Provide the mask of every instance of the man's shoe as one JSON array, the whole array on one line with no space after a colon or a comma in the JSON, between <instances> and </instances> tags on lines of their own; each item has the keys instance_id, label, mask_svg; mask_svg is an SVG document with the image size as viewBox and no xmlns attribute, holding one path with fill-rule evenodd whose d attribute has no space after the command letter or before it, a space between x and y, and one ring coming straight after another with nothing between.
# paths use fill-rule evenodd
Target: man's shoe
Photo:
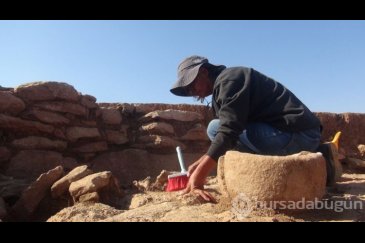
<instances>
[{"instance_id":1,"label":"man's shoe","mask_svg":"<svg viewBox=\"0 0 365 243\"><path fill-rule=\"evenodd\" d=\"M342 174L342 166L338 158L338 152L335 144L331 142L321 144L318 148L318 151L321 152L326 161L327 178L327 182L326 185L328 186L332 186L334 185L336 181L338 181Z\"/></svg>"}]
</instances>

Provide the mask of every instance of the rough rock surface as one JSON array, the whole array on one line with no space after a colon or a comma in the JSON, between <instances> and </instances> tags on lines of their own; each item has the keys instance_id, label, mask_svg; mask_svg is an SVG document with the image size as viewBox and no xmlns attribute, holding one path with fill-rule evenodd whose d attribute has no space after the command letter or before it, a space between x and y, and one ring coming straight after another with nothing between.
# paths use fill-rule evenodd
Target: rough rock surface
<instances>
[{"instance_id":1,"label":"rough rock surface","mask_svg":"<svg viewBox=\"0 0 365 243\"><path fill-rule=\"evenodd\" d=\"M93 165L91 169L96 172L101 171L110 170L118 179L123 186L131 184L133 180L145 178L149 175L151 166L149 153L143 150L133 149L129 149L119 152L112 152L103 154L92 160L91 162Z\"/></svg>"},{"instance_id":2,"label":"rough rock surface","mask_svg":"<svg viewBox=\"0 0 365 243\"><path fill-rule=\"evenodd\" d=\"M100 190L108 185L113 174L109 171L104 171L106 172L95 173L87 176L70 184L69 191L74 200L74 202L78 201L79 197L82 195Z\"/></svg>"},{"instance_id":3,"label":"rough rock surface","mask_svg":"<svg viewBox=\"0 0 365 243\"><path fill-rule=\"evenodd\" d=\"M80 203L71 207L65 208L53 216L48 219L47 222L93 222L102 220L121 213L122 211L101 203Z\"/></svg>"},{"instance_id":4,"label":"rough rock surface","mask_svg":"<svg viewBox=\"0 0 365 243\"><path fill-rule=\"evenodd\" d=\"M62 154L57 152L41 150L23 150L16 155L12 159L9 167L6 172L6 175L12 176L15 178L28 178L32 180L36 179L39 175L48 171L60 165L62 166L64 164Z\"/></svg>"},{"instance_id":5,"label":"rough rock surface","mask_svg":"<svg viewBox=\"0 0 365 243\"><path fill-rule=\"evenodd\" d=\"M326 179L326 165L323 156L319 153L302 152L297 154L286 156L271 156L257 155L232 151L228 151L223 158L221 157L218 163L218 173L219 183L222 191L228 195L231 200L243 192L247 197L262 201L301 201L304 197L307 202L317 199L321 199L325 193Z\"/></svg>"},{"instance_id":6,"label":"rough rock surface","mask_svg":"<svg viewBox=\"0 0 365 243\"><path fill-rule=\"evenodd\" d=\"M130 192L122 199L125 206L121 208L126 210L120 210L101 204L79 204L64 209L47 220L50 222L76 222L95 221L118 222L204 222L234 222L238 221L249 222L267 222L320 221L333 221L337 222L346 221L365 221L365 187L363 186L365 182L365 175L357 174L345 173L341 181L336 184L336 188L328 192L324 201L334 204L346 201L347 205L350 203L362 203L362 209L357 204L357 208L351 210L337 211L337 212L332 209L311 209L296 211L298 210L283 212L266 209L253 209L247 217L238 217L237 213L233 210L233 202L220 194L217 179L218 178L208 178L205 188L217 199L218 204L206 203L192 195L180 196L178 191L170 193L159 191Z\"/></svg>"},{"instance_id":7,"label":"rough rock surface","mask_svg":"<svg viewBox=\"0 0 365 243\"><path fill-rule=\"evenodd\" d=\"M17 202L12 209L12 213L14 217L22 220L26 220L36 210L38 205L41 201L44 198L54 182L58 180L62 176L64 172L62 167L59 166L51 170L46 173L41 174L38 179L29 186L22 194L20 198Z\"/></svg>"},{"instance_id":8,"label":"rough rock surface","mask_svg":"<svg viewBox=\"0 0 365 243\"><path fill-rule=\"evenodd\" d=\"M31 136L23 138L14 140L11 145L19 149L26 149L30 150L35 149L44 149L57 150L61 151L66 149L67 145L68 144L64 141L58 140L53 140L43 137Z\"/></svg>"},{"instance_id":9,"label":"rough rock surface","mask_svg":"<svg viewBox=\"0 0 365 243\"><path fill-rule=\"evenodd\" d=\"M12 115L16 115L18 114L25 109L25 103L20 99L13 95L9 92L5 91L0 91L0 112L3 113L7 113Z\"/></svg>"},{"instance_id":10,"label":"rough rock surface","mask_svg":"<svg viewBox=\"0 0 365 243\"><path fill-rule=\"evenodd\" d=\"M345 155L350 157L361 158L358 151L357 146L360 144L365 144L365 131L364 127L365 121L365 115L361 113L341 113L339 114L335 113L319 112L315 113L321 121L323 125L322 140L327 141L331 141L338 130L342 132L340 139L340 147L346 151Z\"/></svg>"},{"instance_id":11,"label":"rough rock surface","mask_svg":"<svg viewBox=\"0 0 365 243\"><path fill-rule=\"evenodd\" d=\"M25 100L30 101L36 101L51 100L60 99L70 101L77 101L78 97L78 93L74 88L74 87L66 83L47 81L49 82L34 82L21 85L15 88L15 94Z\"/></svg>"},{"instance_id":12,"label":"rough rock surface","mask_svg":"<svg viewBox=\"0 0 365 243\"><path fill-rule=\"evenodd\" d=\"M68 189L71 183L85 177L86 176L92 174L92 170L88 169L87 165L83 165L75 168L66 175L54 183L51 188L52 197L56 198L61 196L62 195L66 192L68 192Z\"/></svg>"},{"instance_id":13,"label":"rough rock surface","mask_svg":"<svg viewBox=\"0 0 365 243\"><path fill-rule=\"evenodd\" d=\"M174 110L168 109L169 110L164 110L154 111L147 114L143 117L140 119L143 121L154 120L158 119L169 120L188 121L190 121L203 120L203 116L200 114L195 112L187 111Z\"/></svg>"}]
</instances>

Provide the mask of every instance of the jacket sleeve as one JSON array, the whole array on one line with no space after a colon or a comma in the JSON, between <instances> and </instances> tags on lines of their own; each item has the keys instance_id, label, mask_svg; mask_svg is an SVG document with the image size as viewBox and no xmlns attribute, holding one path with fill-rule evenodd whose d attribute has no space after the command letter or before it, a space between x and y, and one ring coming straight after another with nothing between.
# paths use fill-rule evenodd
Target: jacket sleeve
<instances>
[{"instance_id":1,"label":"jacket sleeve","mask_svg":"<svg viewBox=\"0 0 365 243\"><path fill-rule=\"evenodd\" d=\"M249 82L240 82L240 80L224 80L219 86L219 92L216 100L220 107L218 112L218 116L220 120L220 125L218 129L217 134L208 151L207 154L216 161L222 155L228 150L232 149L236 144L239 136L246 126L249 112L249 103L250 99L249 86Z\"/></svg>"}]
</instances>

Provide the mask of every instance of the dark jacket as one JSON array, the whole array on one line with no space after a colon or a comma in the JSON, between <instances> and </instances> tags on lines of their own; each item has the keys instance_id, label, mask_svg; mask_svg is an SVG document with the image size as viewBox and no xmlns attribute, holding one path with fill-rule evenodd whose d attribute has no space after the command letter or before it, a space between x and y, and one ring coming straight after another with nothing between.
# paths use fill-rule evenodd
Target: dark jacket
<instances>
[{"instance_id":1,"label":"dark jacket","mask_svg":"<svg viewBox=\"0 0 365 243\"><path fill-rule=\"evenodd\" d=\"M216 160L228 150L233 148L236 144L239 136L246 127L248 123L257 122L264 122L282 131L297 132L313 128L317 128L321 126L319 120L293 93L278 82L270 78L251 68L241 67L224 68L220 73L215 80L212 97L212 103L213 109L216 115L220 120L220 125L218 132L207 153L212 158Z\"/></svg>"}]
</instances>

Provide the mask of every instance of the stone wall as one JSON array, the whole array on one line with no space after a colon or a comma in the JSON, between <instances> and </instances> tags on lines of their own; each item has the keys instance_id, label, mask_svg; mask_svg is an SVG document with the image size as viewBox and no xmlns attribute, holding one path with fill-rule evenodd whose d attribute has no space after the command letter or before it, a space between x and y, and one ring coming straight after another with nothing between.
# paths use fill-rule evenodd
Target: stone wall
<instances>
[{"instance_id":1,"label":"stone wall","mask_svg":"<svg viewBox=\"0 0 365 243\"><path fill-rule=\"evenodd\" d=\"M120 181L123 186L129 185L132 180L158 175L161 170L179 170L175 148L178 144L182 148L187 165L191 163L205 152L209 146L209 141L206 135L206 126L212 118L211 112L206 106L192 105L106 103L96 103L96 97L81 94L68 84L55 82L34 82L14 88L1 88L0 93L0 173L18 179L25 179L34 180L42 173L61 165L67 172L79 165L85 164L95 171L101 171L110 170ZM323 140L328 141L339 130L343 132L341 144L346 153L354 157L359 156L357 145L365 143L364 134L365 115L347 113L343 114L323 113L317 113L324 125Z\"/></svg>"},{"instance_id":2,"label":"stone wall","mask_svg":"<svg viewBox=\"0 0 365 243\"><path fill-rule=\"evenodd\" d=\"M340 152L348 157L352 157L365 159L365 155L363 149L365 142L365 113L340 113L342 114L333 113L319 112L315 114L319 117L323 125L323 129L322 136L324 141L331 141L338 130L342 132L340 139Z\"/></svg>"},{"instance_id":3,"label":"stone wall","mask_svg":"<svg viewBox=\"0 0 365 243\"><path fill-rule=\"evenodd\" d=\"M0 90L0 173L16 178L26 178L33 181L41 174L60 165L67 171L72 169L81 164L86 164L96 171L111 170L120 180L122 185L128 184L135 179L141 179L149 175L157 175L162 169L173 170L179 170L175 148L178 145L182 147L187 162L191 162L209 147L209 143L206 133L206 126L211 117L210 113L205 106L157 104L118 104L96 103L96 98L89 95L84 95L78 92L71 86L65 83L49 82L38 82L22 85L14 89Z\"/></svg>"}]
</instances>

